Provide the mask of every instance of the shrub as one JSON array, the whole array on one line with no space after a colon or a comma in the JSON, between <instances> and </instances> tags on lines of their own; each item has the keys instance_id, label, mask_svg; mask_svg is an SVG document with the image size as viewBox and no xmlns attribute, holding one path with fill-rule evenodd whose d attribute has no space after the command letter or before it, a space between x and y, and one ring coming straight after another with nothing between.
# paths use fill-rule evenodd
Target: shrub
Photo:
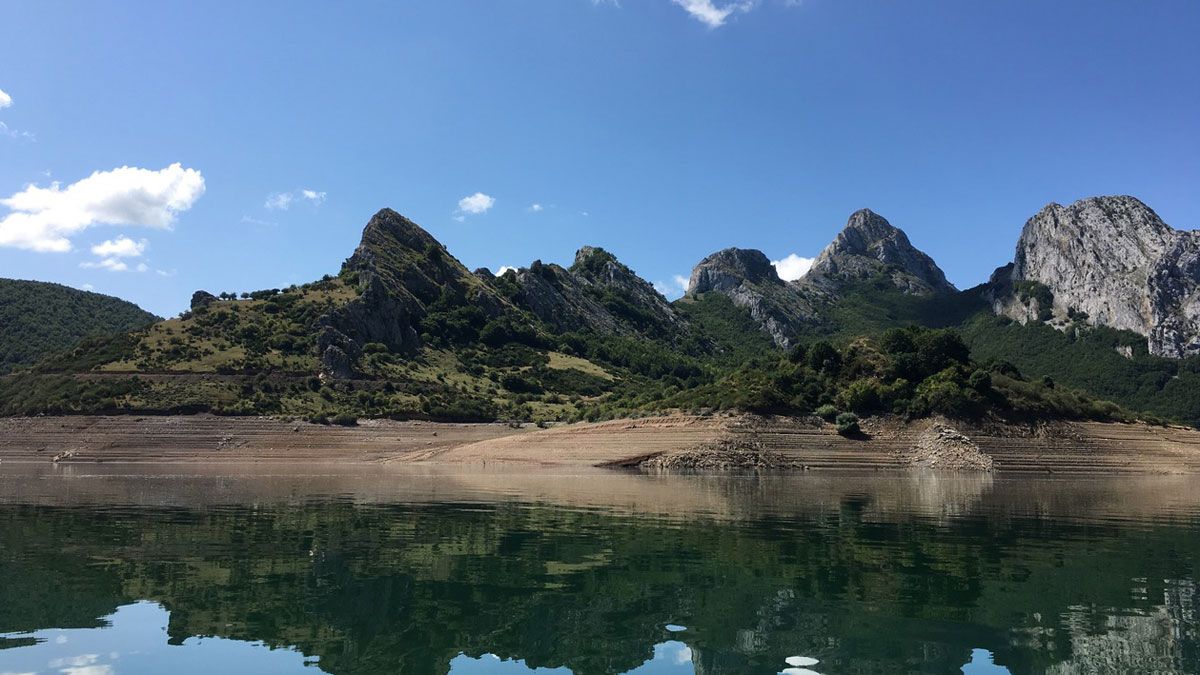
<instances>
[{"instance_id":1,"label":"shrub","mask_svg":"<svg viewBox=\"0 0 1200 675\"><path fill-rule=\"evenodd\" d=\"M836 418L836 429L838 434L845 436L860 433L859 417L853 413L847 412L839 414Z\"/></svg>"},{"instance_id":2,"label":"shrub","mask_svg":"<svg viewBox=\"0 0 1200 675\"><path fill-rule=\"evenodd\" d=\"M819 407L814 411L815 415L827 421L832 422L838 415L838 411L836 407L832 405L827 404Z\"/></svg>"},{"instance_id":3,"label":"shrub","mask_svg":"<svg viewBox=\"0 0 1200 675\"><path fill-rule=\"evenodd\" d=\"M330 419L330 423L336 425L349 427L358 425L358 420L355 415L347 413L339 413Z\"/></svg>"}]
</instances>

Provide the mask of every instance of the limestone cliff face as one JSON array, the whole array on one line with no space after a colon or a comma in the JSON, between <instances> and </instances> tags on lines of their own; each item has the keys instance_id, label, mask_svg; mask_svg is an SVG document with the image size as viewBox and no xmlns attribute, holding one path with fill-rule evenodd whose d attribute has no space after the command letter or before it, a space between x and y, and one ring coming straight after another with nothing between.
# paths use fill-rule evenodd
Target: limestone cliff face
<instances>
[{"instance_id":1,"label":"limestone cliff face","mask_svg":"<svg viewBox=\"0 0 1200 675\"><path fill-rule=\"evenodd\" d=\"M1150 352L1174 358L1200 353L1200 232L1175 230L1163 222L1155 212L1132 196L1086 198L1068 206L1049 204L1027 222L1018 241L1014 263L995 274L988 294L996 312L1024 322L1036 318L1061 321L1072 315L1080 319L1085 312L1088 323L1136 332L1147 337ZM1041 306L1031 310L1033 301Z\"/></svg>"},{"instance_id":2,"label":"limestone cliff face","mask_svg":"<svg viewBox=\"0 0 1200 675\"><path fill-rule=\"evenodd\" d=\"M868 209L852 214L846 226L822 252L807 275L793 282L782 282L766 255L759 251L731 248L709 255L693 269L687 296L695 299L711 291L725 295L737 306L747 309L753 318L779 347L790 347L802 331L824 322L826 310L837 303L846 289L853 284L884 277L903 292L920 296L957 292L930 257L912 246L905 233Z\"/></svg>"},{"instance_id":3,"label":"limestone cliff face","mask_svg":"<svg viewBox=\"0 0 1200 675\"><path fill-rule=\"evenodd\" d=\"M780 279L769 259L760 250L728 248L708 256L695 266L691 275L687 297L695 299L711 291L727 296L735 306L746 309L764 332L770 336L777 346L790 348L799 330L817 320L814 304L808 294Z\"/></svg>"},{"instance_id":4,"label":"limestone cliff face","mask_svg":"<svg viewBox=\"0 0 1200 675\"><path fill-rule=\"evenodd\" d=\"M806 284L835 290L838 285L882 275L887 276L899 290L912 294L952 293L957 289L947 281L943 272L929 256L913 246L904 232L890 224L887 220L866 208L853 213L844 228L820 254L809 272L801 281Z\"/></svg>"},{"instance_id":5,"label":"limestone cliff face","mask_svg":"<svg viewBox=\"0 0 1200 675\"><path fill-rule=\"evenodd\" d=\"M688 333L690 327L663 296L610 253L601 248L586 246L578 250L573 264L569 269L536 261L527 268L517 270L511 274L517 290L511 296L518 306L525 309L559 332L587 330L603 335L653 335L672 339ZM502 279L496 286L503 287L507 283Z\"/></svg>"}]
</instances>

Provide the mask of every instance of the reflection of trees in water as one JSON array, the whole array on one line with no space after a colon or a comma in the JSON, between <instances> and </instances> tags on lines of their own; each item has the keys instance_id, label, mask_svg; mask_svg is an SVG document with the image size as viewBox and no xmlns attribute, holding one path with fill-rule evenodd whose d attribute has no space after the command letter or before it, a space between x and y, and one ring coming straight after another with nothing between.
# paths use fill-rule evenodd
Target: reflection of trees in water
<instances>
[{"instance_id":1,"label":"reflection of trees in water","mask_svg":"<svg viewBox=\"0 0 1200 675\"><path fill-rule=\"evenodd\" d=\"M20 582L0 584L0 632L44 627L87 626L127 601L152 598L171 610L169 637L175 643L194 635L213 635L299 648L332 673L446 672L451 658L489 653L536 667L568 666L576 673L618 673L635 667L654 656L654 645L672 638L663 626L681 622L698 673L777 672L787 655L819 657L825 672L891 673L899 670L956 673L976 646L991 650L1012 672L1090 672L1117 663L1169 672L1198 671L1194 583L1197 573L1200 545L1195 529L1022 518L946 517L932 507L936 498L967 514L988 485L932 481L886 493L845 495L825 510L734 520L666 520L517 505L364 506L346 502L229 508L109 510L0 506L0 578Z\"/></svg>"}]
</instances>

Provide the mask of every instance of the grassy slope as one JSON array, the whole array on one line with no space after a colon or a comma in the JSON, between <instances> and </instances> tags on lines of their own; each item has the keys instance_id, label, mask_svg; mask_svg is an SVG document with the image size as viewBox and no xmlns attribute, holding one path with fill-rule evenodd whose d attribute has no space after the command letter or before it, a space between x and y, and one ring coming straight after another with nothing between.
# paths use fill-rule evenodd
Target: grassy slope
<instances>
[{"instance_id":1,"label":"grassy slope","mask_svg":"<svg viewBox=\"0 0 1200 675\"><path fill-rule=\"evenodd\" d=\"M51 354L67 348L89 335L122 332L138 328L156 321L157 317L131 303L112 297L49 283L0 279L0 358L0 373L31 365Z\"/></svg>"}]
</instances>

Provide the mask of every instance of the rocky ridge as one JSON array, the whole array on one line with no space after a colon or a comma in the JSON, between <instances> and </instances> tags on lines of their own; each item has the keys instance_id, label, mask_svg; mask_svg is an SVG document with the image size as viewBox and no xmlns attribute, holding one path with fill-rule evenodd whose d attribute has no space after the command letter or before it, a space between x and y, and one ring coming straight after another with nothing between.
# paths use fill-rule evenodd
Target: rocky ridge
<instances>
[{"instance_id":1,"label":"rocky ridge","mask_svg":"<svg viewBox=\"0 0 1200 675\"><path fill-rule=\"evenodd\" d=\"M489 282L516 304L559 332L587 330L606 336L652 335L674 339L690 330L687 323L663 296L610 253L601 248L586 246L577 251L573 265L568 269L556 264L534 261L529 267L509 271Z\"/></svg>"},{"instance_id":2,"label":"rocky ridge","mask_svg":"<svg viewBox=\"0 0 1200 675\"><path fill-rule=\"evenodd\" d=\"M748 310L751 316L779 347L790 348L802 331L824 322L824 311L838 301L842 291L851 285L883 277L900 292L913 295L949 294L957 291L930 257L913 246L904 232L870 210L863 209L851 215L845 227L821 253L808 273L797 281L785 282L780 278L767 256L758 250L729 248L708 256L693 269L687 294L690 299L698 299L706 293L715 292L727 296L735 306Z\"/></svg>"}]
</instances>

